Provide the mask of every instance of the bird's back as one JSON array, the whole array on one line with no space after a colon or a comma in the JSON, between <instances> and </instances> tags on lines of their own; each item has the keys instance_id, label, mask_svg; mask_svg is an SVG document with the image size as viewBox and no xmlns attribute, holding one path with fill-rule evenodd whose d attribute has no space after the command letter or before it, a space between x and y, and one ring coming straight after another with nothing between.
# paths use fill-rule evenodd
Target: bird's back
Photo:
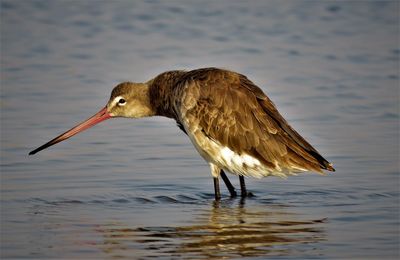
<instances>
[{"instance_id":1,"label":"bird's back","mask_svg":"<svg viewBox=\"0 0 400 260\"><path fill-rule=\"evenodd\" d=\"M322 172L321 169L334 171L332 165L319 154L312 146L291 127L278 111L273 103L262 91L245 76L234 72L215 68L206 68L190 71L172 71L161 74L152 81L150 95L159 114L173 118L182 126L201 155L208 161L216 164L223 168L238 174L249 175L259 177L271 174L281 176L301 171L310 171Z\"/></svg>"}]
</instances>

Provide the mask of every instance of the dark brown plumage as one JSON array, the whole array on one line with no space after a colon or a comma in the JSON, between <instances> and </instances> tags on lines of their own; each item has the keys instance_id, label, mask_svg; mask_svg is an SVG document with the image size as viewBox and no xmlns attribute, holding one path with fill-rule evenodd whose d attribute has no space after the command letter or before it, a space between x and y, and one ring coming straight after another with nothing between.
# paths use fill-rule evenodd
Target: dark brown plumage
<instances>
[{"instance_id":1,"label":"dark brown plumage","mask_svg":"<svg viewBox=\"0 0 400 260\"><path fill-rule=\"evenodd\" d=\"M193 125L200 128L204 135L213 140L217 140L222 146L228 147L237 154L248 154L258 159L271 168L275 167L274 161L278 161L281 168L291 169L293 165L308 170L321 172L321 169L334 170L332 166L305 140L292 128L280 114L271 100L253 83L245 76L234 72L213 68L206 68L187 72L181 71L166 72L156 77L150 84L150 100L158 115L174 118L179 124L186 125L180 111L186 110L184 115L191 119L186 128L193 129Z\"/></svg>"},{"instance_id":2,"label":"dark brown plumage","mask_svg":"<svg viewBox=\"0 0 400 260\"><path fill-rule=\"evenodd\" d=\"M175 119L179 127L185 132L204 159L209 162L214 181L218 180L221 171L226 170L241 176L261 177L271 175L282 177L304 171L322 172L322 170L334 171L332 165L326 160L302 137L294 130L280 114L271 100L252 82L245 76L231 71L214 68L206 68L189 71L173 71L165 72L145 83L121 83L113 89L110 100L105 108L97 114L95 118L85 122L33 151L32 154L63 140L92 125L111 117L128 117L135 118L158 115Z\"/></svg>"}]
</instances>

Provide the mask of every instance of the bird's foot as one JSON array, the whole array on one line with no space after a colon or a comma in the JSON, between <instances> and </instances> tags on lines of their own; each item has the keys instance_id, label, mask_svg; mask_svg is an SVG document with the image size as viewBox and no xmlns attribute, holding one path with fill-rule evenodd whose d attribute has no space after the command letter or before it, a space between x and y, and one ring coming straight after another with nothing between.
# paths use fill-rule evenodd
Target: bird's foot
<instances>
[{"instance_id":1,"label":"bird's foot","mask_svg":"<svg viewBox=\"0 0 400 260\"><path fill-rule=\"evenodd\" d=\"M234 189L233 191L230 191L230 198L236 198L237 197L237 193Z\"/></svg>"},{"instance_id":2,"label":"bird's foot","mask_svg":"<svg viewBox=\"0 0 400 260\"><path fill-rule=\"evenodd\" d=\"M246 191L244 192L242 192L241 195L242 198L249 197L255 197L255 196L252 192Z\"/></svg>"}]
</instances>

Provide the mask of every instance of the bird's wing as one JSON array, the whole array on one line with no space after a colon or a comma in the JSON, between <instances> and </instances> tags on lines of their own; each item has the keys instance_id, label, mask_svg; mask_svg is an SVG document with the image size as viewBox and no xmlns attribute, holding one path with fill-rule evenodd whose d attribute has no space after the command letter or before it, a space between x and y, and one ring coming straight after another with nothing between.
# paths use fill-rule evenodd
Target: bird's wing
<instances>
[{"instance_id":1,"label":"bird's wing","mask_svg":"<svg viewBox=\"0 0 400 260\"><path fill-rule=\"evenodd\" d=\"M244 76L233 72L210 69L206 71L198 71L185 79L185 94L181 105L184 109L186 114L197 122L192 122L194 126L200 128L205 135L238 154L244 153L256 158L272 169L303 170L309 170L321 172L321 169L334 170L331 164L327 161L305 140L292 128L280 114L271 100L260 89Z\"/></svg>"}]
</instances>

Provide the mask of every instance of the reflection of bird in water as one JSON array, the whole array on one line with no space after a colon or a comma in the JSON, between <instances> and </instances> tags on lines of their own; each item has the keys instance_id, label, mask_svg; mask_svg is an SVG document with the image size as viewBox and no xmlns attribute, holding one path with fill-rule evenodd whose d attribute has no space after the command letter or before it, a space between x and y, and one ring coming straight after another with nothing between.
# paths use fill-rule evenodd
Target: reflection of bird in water
<instances>
[{"instance_id":1,"label":"reflection of bird in water","mask_svg":"<svg viewBox=\"0 0 400 260\"><path fill-rule=\"evenodd\" d=\"M183 256L187 258L204 259L221 259L238 257L292 255L295 248L302 250L300 244L312 244L324 240L325 236L323 226L324 219L314 220L302 220L299 215L288 211L287 207L276 205L265 205L247 206L242 204L236 205L223 204L217 202L208 210L200 211L192 222L196 224L167 227L153 227L131 228L118 224L102 226L97 229L104 236L104 244L100 245L103 251L112 256L127 256L131 255L161 257L176 257Z\"/></svg>"},{"instance_id":2,"label":"reflection of bird in water","mask_svg":"<svg viewBox=\"0 0 400 260\"><path fill-rule=\"evenodd\" d=\"M248 196L243 176L249 176L259 178L267 176L275 176L284 177L298 172L313 171L322 173L322 170L334 171L333 166L318 153L313 147L290 126L278 111L273 103L263 92L246 77L240 74L225 70L213 68L207 68L190 71L171 71L163 73L145 83L121 83L113 89L110 100L107 105L91 118L29 153L34 154L48 147L64 140L100 122L113 117L121 117L138 118L158 115L175 119L179 127L187 134L197 150L210 165L212 175L214 179L215 199L220 199L219 176L224 180L232 196L237 194L223 171L226 170L239 176L241 185L242 196Z\"/></svg>"}]
</instances>

